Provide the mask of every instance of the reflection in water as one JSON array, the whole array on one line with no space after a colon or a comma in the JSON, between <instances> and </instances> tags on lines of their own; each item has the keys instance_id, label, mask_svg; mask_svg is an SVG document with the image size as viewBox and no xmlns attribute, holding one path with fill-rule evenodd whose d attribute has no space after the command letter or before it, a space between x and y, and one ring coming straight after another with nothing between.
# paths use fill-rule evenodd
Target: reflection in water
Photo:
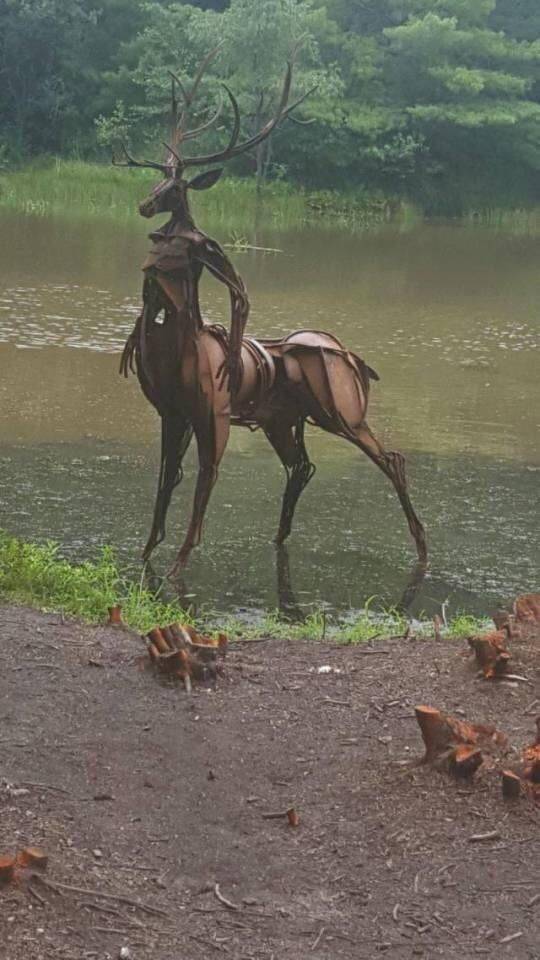
<instances>
[{"instance_id":1,"label":"reflection in water","mask_svg":"<svg viewBox=\"0 0 540 960\"><path fill-rule=\"evenodd\" d=\"M278 608L282 616L287 619L295 622L299 622L305 617L299 605L293 590L290 571L289 553L287 547L283 544L276 545L276 563Z\"/></svg>"},{"instance_id":2,"label":"reflection in water","mask_svg":"<svg viewBox=\"0 0 540 960\"><path fill-rule=\"evenodd\" d=\"M402 449L408 456L412 498L428 528L432 568L416 594L408 580L413 553L403 518L389 484L363 456L320 431L310 431L307 445L319 471L300 501L287 555L276 555L271 540L277 529L284 476L263 436L234 431L210 507L203 546L187 569L185 592L196 605L223 609L284 607L292 617L315 606L341 611L359 607L373 594L387 604L412 602L412 611L433 610L449 596L452 606L480 611L513 593L537 588L536 504L538 487L537 406L539 386L534 348L538 338L538 240L452 226L420 225L405 236L391 228L367 235L259 232L259 244L283 248L284 255L234 254L254 302L249 331L275 335L300 326L330 329L364 356L383 378L373 388L370 421L388 448ZM127 383L117 376L118 354L139 303L140 279L136 267L148 247L143 223L137 236L111 224L105 238L98 223L80 224L2 214L3 272L0 294L0 525L21 536L59 539L71 557L94 555L101 543L115 543L123 560L135 568L150 525L158 458L158 422L133 379ZM174 498L166 543L154 558L157 570L166 570L185 530L193 470L192 452L187 459L188 477ZM225 320L228 306L218 284L204 285L203 300L209 319Z\"/></svg>"},{"instance_id":3,"label":"reflection in water","mask_svg":"<svg viewBox=\"0 0 540 960\"><path fill-rule=\"evenodd\" d=\"M513 594L534 589L538 567L537 510L538 471L519 464L483 457L415 454L411 479L413 493L421 502L432 549L429 573L409 608L413 613L437 611L444 600L450 599L450 614L459 608L480 612ZM157 435L152 445L95 440L44 444L5 444L0 447L0 482L1 526L25 538L58 538L69 557L96 556L102 545L112 543L138 579L141 571L140 557L151 518L159 450ZM405 522L391 486L368 460L354 452L327 456L323 437L309 437L320 467L299 506L288 548L296 604L303 610L345 611L361 607L370 596L377 596L385 606L397 605L407 589L414 557ZM283 474L264 438L254 434L248 448L235 447L224 460L209 511L204 540L184 574L184 592L195 609L256 610L277 608L275 537L283 487ZM186 479L173 499L166 540L153 557L155 571L163 575L172 564L190 507L195 473L194 450L186 457Z\"/></svg>"}]
</instances>

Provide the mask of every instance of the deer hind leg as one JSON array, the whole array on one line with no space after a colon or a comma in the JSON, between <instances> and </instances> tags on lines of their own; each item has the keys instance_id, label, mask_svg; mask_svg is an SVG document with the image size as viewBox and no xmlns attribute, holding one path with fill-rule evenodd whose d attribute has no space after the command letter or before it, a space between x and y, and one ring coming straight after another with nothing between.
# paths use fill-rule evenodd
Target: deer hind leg
<instances>
[{"instance_id":1,"label":"deer hind leg","mask_svg":"<svg viewBox=\"0 0 540 960\"><path fill-rule=\"evenodd\" d=\"M407 488L404 456L398 452L385 450L365 422L359 426L354 428L346 438L360 448L386 475L391 481L396 491L407 520L410 531L415 543L420 564L425 565L427 561L427 548L424 528L415 511L411 502Z\"/></svg>"},{"instance_id":2,"label":"deer hind leg","mask_svg":"<svg viewBox=\"0 0 540 960\"><path fill-rule=\"evenodd\" d=\"M299 419L294 427L288 422L283 423L280 418L276 419L264 425L264 429L266 436L281 460L287 474L287 481L282 503L282 508L278 532L274 542L281 545L291 532L293 517L297 502L303 490L315 473L315 466L310 462L304 442L305 419Z\"/></svg>"},{"instance_id":3,"label":"deer hind leg","mask_svg":"<svg viewBox=\"0 0 540 960\"><path fill-rule=\"evenodd\" d=\"M203 521L210 496L218 475L218 467L226 447L229 435L230 423L228 416L216 415L215 411L210 409L206 416L200 416L195 420L194 427L198 449L199 467L190 522L184 542L169 573L169 577L175 577L186 564L192 549L200 543Z\"/></svg>"},{"instance_id":4,"label":"deer hind leg","mask_svg":"<svg viewBox=\"0 0 540 960\"><path fill-rule=\"evenodd\" d=\"M143 558L146 562L157 545L162 542L165 536L165 520L174 488L181 482L183 474L182 462L191 440L193 431L191 426L185 418L174 415L163 415L161 422L161 464L151 532L143 552Z\"/></svg>"}]
</instances>

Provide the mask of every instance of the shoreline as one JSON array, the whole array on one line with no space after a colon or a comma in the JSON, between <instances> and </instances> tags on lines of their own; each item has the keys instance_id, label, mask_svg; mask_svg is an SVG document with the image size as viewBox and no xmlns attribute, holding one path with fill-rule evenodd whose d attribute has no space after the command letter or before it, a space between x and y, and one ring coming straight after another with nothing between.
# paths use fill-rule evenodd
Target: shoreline
<instances>
[{"instance_id":1,"label":"shoreline","mask_svg":"<svg viewBox=\"0 0 540 960\"><path fill-rule=\"evenodd\" d=\"M377 609L372 598L367 600L359 616L347 622L334 622L322 611L315 611L299 621L288 619L275 611L269 611L259 620L247 623L234 616L214 614L194 618L192 612L174 600L168 601L161 595L167 581L162 581L157 590L131 579L118 567L112 547L104 548L101 558L96 562L71 563L61 556L59 544L36 544L18 539L0 530L0 603L14 604L45 613L55 613L92 626L101 626L107 623L109 607L121 606L124 626L143 634L153 627L178 621L212 632L220 629L232 637L310 640L349 645L361 644L376 638L400 638L414 633L416 637L432 637L435 630L442 638L457 639L490 630L490 616L478 617L462 612L446 621L445 616L425 619L408 618L406 611Z\"/></svg>"},{"instance_id":2,"label":"shoreline","mask_svg":"<svg viewBox=\"0 0 540 960\"><path fill-rule=\"evenodd\" d=\"M359 188L351 192L325 190L311 191L284 181L267 181L258 195L254 179L226 176L216 191L212 190L193 199L197 213L213 225L229 231L230 243L238 249L249 249L252 240L243 232L263 230L268 233L301 228L328 229L345 228L355 233L393 223L407 230L422 220L462 223L477 227L499 227L518 233L540 233L540 211L539 207L514 208L499 204L473 206L450 217L426 218L423 210L405 197ZM117 170L107 163L93 163L52 157L39 159L15 169L0 169L0 209L38 216L55 215L123 220L138 219L138 203L155 181L155 175L144 170Z\"/></svg>"}]
</instances>

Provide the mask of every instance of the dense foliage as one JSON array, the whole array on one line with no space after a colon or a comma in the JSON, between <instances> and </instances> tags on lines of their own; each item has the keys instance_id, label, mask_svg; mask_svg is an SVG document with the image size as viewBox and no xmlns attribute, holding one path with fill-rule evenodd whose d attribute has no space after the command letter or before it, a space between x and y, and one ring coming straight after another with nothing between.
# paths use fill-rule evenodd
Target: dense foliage
<instances>
[{"instance_id":1,"label":"dense foliage","mask_svg":"<svg viewBox=\"0 0 540 960\"><path fill-rule=\"evenodd\" d=\"M267 120L277 99L285 62L295 41L302 39L295 75L295 95L318 85L299 112L309 124L286 123L264 150L237 163L235 172L285 179L311 187L382 191L388 196L411 197L431 212L454 212L494 204L531 204L540 200L540 6L537 0L211 0L189 3L178 0L0 0L0 161L4 166L44 153L106 160L115 144L126 137L134 149L156 150L165 130L170 67L188 82L203 54L219 40L224 46L201 90L197 118L203 120L219 101L219 78L225 79L238 96L247 134ZM224 142L230 118L225 109L222 124L203 146Z\"/></svg>"}]
</instances>

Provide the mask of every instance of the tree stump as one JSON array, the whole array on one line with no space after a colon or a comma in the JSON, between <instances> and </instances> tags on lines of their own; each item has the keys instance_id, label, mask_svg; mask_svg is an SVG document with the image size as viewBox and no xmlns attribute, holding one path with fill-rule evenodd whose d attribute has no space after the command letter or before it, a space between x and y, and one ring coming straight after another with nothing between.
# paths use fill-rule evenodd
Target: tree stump
<instances>
[{"instance_id":1,"label":"tree stump","mask_svg":"<svg viewBox=\"0 0 540 960\"><path fill-rule=\"evenodd\" d=\"M33 847L26 847L21 850L17 857L17 861L18 865L24 868L32 868L38 870L45 870L48 863L48 857L41 848Z\"/></svg>"},{"instance_id":2,"label":"tree stump","mask_svg":"<svg viewBox=\"0 0 540 960\"><path fill-rule=\"evenodd\" d=\"M502 770L502 791L504 799L515 799L520 797L521 793L521 778L514 772L510 770Z\"/></svg>"},{"instance_id":3,"label":"tree stump","mask_svg":"<svg viewBox=\"0 0 540 960\"><path fill-rule=\"evenodd\" d=\"M492 726L468 723L445 714L433 707L422 705L415 708L416 719L420 727L426 750L423 762L439 767L445 766L449 771L461 776L472 776L484 760L479 746L491 747L495 744L506 745L506 737Z\"/></svg>"},{"instance_id":4,"label":"tree stump","mask_svg":"<svg viewBox=\"0 0 540 960\"><path fill-rule=\"evenodd\" d=\"M537 732L535 742L524 749L522 756L524 765L523 770L523 776L534 784L540 784L540 716L536 721Z\"/></svg>"},{"instance_id":5,"label":"tree stump","mask_svg":"<svg viewBox=\"0 0 540 960\"><path fill-rule=\"evenodd\" d=\"M16 857L11 855L2 855L0 858L0 885L9 883L13 880L16 861Z\"/></svg>"},{"instance_id":6,"label":"tree stump","mask_svg":"<svg viewBox=\"0 0 540 960\"><path fill-rule=\"evenodd\" d=\"M475 654L477 662L486 679L495 679L504 675L508 670L510 655L506 648L507 632L505 628L483 635L473 636L468 639L469 646Z\"/></svg>"},{"instance_id":7,"label":"tree stump","mask_svg":"<svg viewBox=\"0 0 540 960\"><path fill-rule=\"evenodd\" d=\"M146 637L150 659L162 671L183 681L186 690L191 691L191 681L200 681L215 680L219 669L216 662L218 656L225 656L228 641L226 635L220 633L215 639L200 635L192 626L185 626L179 623L173 623L163 627L156 627L149 631Z\"/></svg>"}]
</instances>

